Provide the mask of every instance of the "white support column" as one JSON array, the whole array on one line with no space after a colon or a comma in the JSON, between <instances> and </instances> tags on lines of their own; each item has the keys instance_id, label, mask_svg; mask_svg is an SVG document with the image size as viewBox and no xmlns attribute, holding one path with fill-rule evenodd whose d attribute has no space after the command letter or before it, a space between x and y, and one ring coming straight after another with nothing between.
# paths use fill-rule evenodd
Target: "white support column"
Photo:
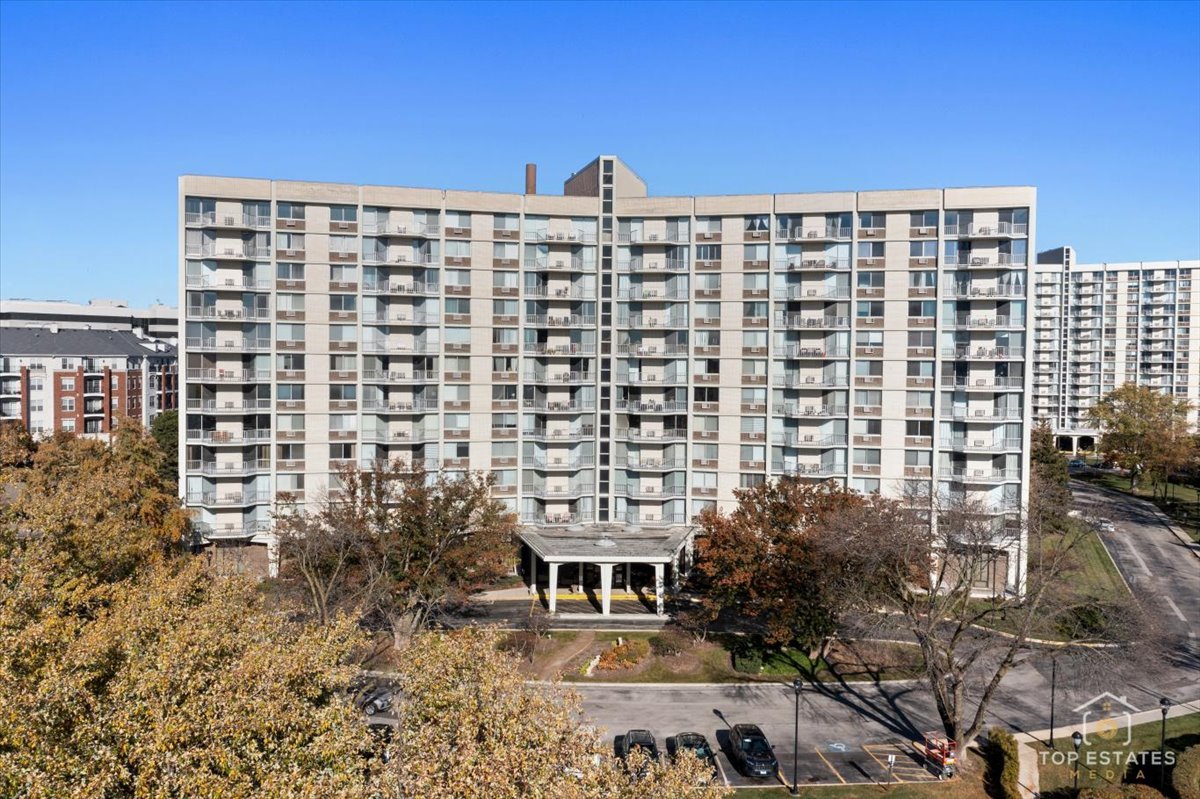
<instances>
[{"instance_id":1,"label":"white support column","mask_svg":"<svg viewBox=\"0 0 1200 799\"><path fill-rule=\"evenodd\" d=\"M531 596L537 596L537 557L535 551L530 546L529 559L529 591Z\"/></svg>"},{"instance_id":2,"label":"white support column","mask_svg":"<svg viewBox=\"0 0 1200 799\"><path fill-rule=\"evenodd\" d=\"M672 591L678 591L680 587L680 581L681 563L683 558L682 551L676 553L671 562L672 570Z\"/></svg>"},{"instance_id":3,"label":"white support column","mask_svg":"<svg viewBox=\"0 0 1200 799\"><path fill-rule=\"evenodd\" d=\"M694 533L693 534L689 534L685 542L684 550L687 564L687 573L689 573L694 563L695 554Z\"/></svg>"},{"instance_id":4,"label":"white support column","mask_svg":"<svg viewBox=\"0 0 1200 799\"><path fill-rule=\"evenodd\" d=\"M664 613L664 581L663 576L664 564L660 563L654 563L655 581L656 607L657 615L662 616Z\"/></svg>"},{"instance_id":5,"label":"white support column","mask_svg":"<svg viewBox=\"0 0 1200 799\"><path fill-rule=\"evenodd\" d=\"M633 564L627 562L624 566L624 580L625 590L628 594L633 592L632 571Z\"/></svg>"},{"instance_id":6,"label":"white support column","mask_svg":"<svg viewBox=\"0 0 1200 799\"><path fill-rule=\"evenodd\" d=\"M559 564L555 563L549 563L548 606L550 614L556 613L556 599L558 580L558 572Z\"/></svg>"},{"instance_id":7,"label":"white support column","mask_svg":"<svg viewBox=\"0 0 1200 799\"><path fill-rule=\"evenodd\" d=\"M582 561L579 563L578 574L578 584L580 593L585 593L584 586L584 579L585 565Z\"/></svg>"},{"instance_id":8,"label":"white support column","mask_svg":"<svg viewBox=\"0 0 1200 799\"><path fill-rule=\"evenodd\" d=\"M601 576L601 614L605 616L610 616L612 579L613 571L613 564L608 563L599 565Z\"/></svg>"}]
</instances>

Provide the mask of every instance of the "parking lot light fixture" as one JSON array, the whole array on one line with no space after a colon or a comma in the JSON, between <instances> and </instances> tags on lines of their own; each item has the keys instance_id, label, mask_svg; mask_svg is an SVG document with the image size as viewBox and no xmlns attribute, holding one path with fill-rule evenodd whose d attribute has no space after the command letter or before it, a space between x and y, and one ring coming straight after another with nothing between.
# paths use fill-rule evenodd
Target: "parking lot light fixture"
<instances>
[{"instance_id":1,"label":"parking lot light fixture","mask_svg":"<svg viewBox=\"0 0 1200 799\"><path fill-rule=\"evenodd\" d=\"M1165 758L1165 738L1166 722L1172 703L1169 698L1163 697L1159 703L1162 719L1161 723L1160 742L1159 775L1159 791L1164 793L1166 767Z\"/></svg>"},{"instance_id":2,"label":"parking lot light fixture","mask_svg":"<svg viewBox=\"0 0 1200 799\"><path fill-rule=\"evenodd\" d=\"M1074 791L1078 793L1079 771L1080 766L1078 757L1081 746L1083 742L1083 735L1077 730L1072 735L1072 741L1076 756L1074 766Z\"/></svg>"},{"instance_id":3,"label":"parking lot light fixture","mask_svg":"<svg viewBox=\"0 0 1200 799\"><path fill-rule=\"evenodd\" d=\"M803 680L798 676L792 681L792 687L795 698L795 718L794 731L793 768L791 794L794 796L798 795L798 732L799 702L801 693L803 689Z\"/></svg>"}]
</instances>

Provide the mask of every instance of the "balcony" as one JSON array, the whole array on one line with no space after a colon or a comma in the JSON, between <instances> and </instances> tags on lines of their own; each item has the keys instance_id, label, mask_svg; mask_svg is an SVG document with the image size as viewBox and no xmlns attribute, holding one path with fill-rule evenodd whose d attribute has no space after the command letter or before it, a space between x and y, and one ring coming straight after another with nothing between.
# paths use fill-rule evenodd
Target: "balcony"
<instances>
[{"instance_id":1,"label":"balcony","mask_svg":"<svg viewBox=\"0 0 1200 799\"><path fill-rule=\"evenodd\" d=\"M823 347L803 346L796 344L775 345L772 350L773 357L789 359L819 359L844 358L849 356L849 349L845 347Z\"/></svg>"},{"instance_id":2,"label":"balcony","mask_svg":"<svg viewBox=\"0 0 1200 799\"><path fill-rule=\"evenodd\" d=\"M202 245L185 245L185 256L193 258L209 258L217 260L270 260L272 251L268 248L259 248L251 246L230 246L210 244Z\"/></svg>"},{"instance_id":3,"label":"balcony","mask_svg":"<svg viewBox=\"0 0 1200 799\"><path fill-rule=\"evenodd\" d=\"M943 326L958 329L993 328L1019 328L1023 327L1021 322L1005 315L998 315L980 316L968 314L957 314L953 316L947 316L943 318Z\"/></svg>"},{"instance_id":4,"label":"balcony","mask_svg":"<svg viewBox=\"0 0 1200 799\"><path fill-rule=\"evenodd\" d=\"M237 321L252 319L266 320L270 318L270 310L266 308L245 307L235 308L218 308L214 306L187 306L186 317L190 319L209 319Z\"/></svg>"},{"instance_id":5,"label":"balcony","mask_svg":"<svg viewBox=\"0 0 1200 799\"><path fill-rule=\"evenodd\" d=\"M249 491L241 493L220 494L212 493L187 493L186 505L197 507L223 507L246 506L272 502L272 496L270 492L264 491Z\"/></svg>"},{"instance_id":6,"label":"balcony","mask_svg":"<svg viewBox=\"0 0 1200 799\"><path fill-rule=\"evenodd\" d=\"M214 368L187 368L185 374L186 380L205 383L230 383L239 384L271 381L271 370L224 369Z\"/></svg>"},{"instance_id":7,"label":"balcony","mask_svg":"<svg viewBox=\"0 0 1200 799\"><path fill-rule=\"evenodd\" d=\"M522 238L528 242L551 243L572 243L595 244L597 240L596 234L580 229L574 229L564 232L553 232L538 230L525 230Z\"/></svg>"},{"instance_id":8,"label":"balcony","mask_svg":"<svg viewBox=\"0 0 1200 799\"><path fill-rule=\"evenodd\" d=\"M595 401L587 402L575 400L569 401L553 401L545 399L527 399L522 400L521 407L527 410L534 410L549 413L569 413L589 412L595 410Z\"/></svg>"},{"instance_id":9,"label":"balcony","mask_svg":"<svg viewBox=\"0 0 1200 799\"><path fill-rule=\"evenodd\" d=\"M981 346L972 348L968 346L960 347L942 347L942 357L960 360L1021 360L1024 355L1024 348L1016 347L987 347Z\"/></svg>"},{"instance_id":10,"label":"balcony","mask_svg":"<svg viewBox=\"0 0 1200 799\"><path fill-rule=\"evenodd\" d=\"M1020 469L979 469L939 468L938 473L939 479L965 483L983 483L987 484L1008 482L1020 480Z\"/></svg>"},{"instance_id":11,"label":"balcony","mask_svg":"<svg viewBox=\"0 0 1200 799\"><path fill-rule=\"evenodd\" d=\"M1021 449L1022 443L1020 439L995 439L986 437L978 438L963 437L941 438L939 445L942 449L958 451L992 452L1015 451Z\"/></svg>"},{"instance_id":12,"label":"balcony","mask_svg":"<svg viewBox=\"0 0 1200 799\"><path fill-rule=\"evenodd\" d=\"M831 299L846 299L850 297L850 287L820 287L814 288L801 285L786 286L784 291L776 295L777 298L798 299L816 299L820 300Z\"/></svg>"},{"instance_id":13,"label":"balcony","mask_svg":"<svg viewBox=\"0 0 1200 799\"><path fill-rule=\"evenodd\" d=\"M185 340L185 346L187 350L195 352L262 352L271 350L271 341L267 339L236 339L219 341L214 338L194 338L190 337Z\"/></svg>"},{"instance_id":14,"label":"balcony","mask_svg":"<svg viewBox=\"0 0 1200 799\"><path fill-rule=\"evenodd\" d=\"M365 282L362 289L364 294L385 295L389 294L401 295L439 296L440 288L438 283L416 281L412 282L388 281L390 282Z\"/></svg>"},{"instance_id":15,"label":"balcony","mask_svg":"<svg viewBox=\"0 0 1200 799\"><path fill-rule=\"evenodd\" d=\"M190 275L185 277L185 285L189 288L196 288L220 290L245 291L269 291L273 282L269 279L258 280L248 277L227 277L221 278L214 275Z\"/></svg>"},{"instance_id":16,"label":"balcony","mask_svg":"<svg viewBox=\"0 0 1200 799\"><path fill-rule=\"evenodd\" d=\"M596 316L570 315L526 314L524 323L528 326L544 328L557 327L594 327L596 323Z\"/></svg>"},{"instance_id":17,"label":"balcony","mask_svg":"<svg viewBox=\"0 0 1200 799\"><path fill-rule=\"evenodd\" d=\"M688 327L688 320L687 315L649 316L639 315L618 315L616 322L617 326L635 329L653 329L657 328L668 329L683 329Z\"/></svg>"},{"instance_id":18,"label":"balcony","mask_svg":"<svg viewBox=\"0 0 1200 799\"><path fill-rule=\"evenodd\" d=\"M685 488L681 486L645 486L629 483L617 483L614 487L614 494L636 499L654 499L680 497L685 496Z\"/></svg>"},{"instance_id":19,"label":"balcony","mask_svg":"<svg viewBox=\"0 0 1200 799\"><path fill-rule=\"evenodd\" d=\"M775 268L779 270L792 271L815 270L850 270L850 260L811 256L793 256L787 258L775 259Z\"/></svg>"},{"instance_id":20,"label":"balcony","mask_svg":"<svg viewBox=\"0 0 1200 799\"><path fill-rule=\"evenodd\" d=\"M590 262L578 257L560 258L542 257L540 258L524 259L523 264L525 269L533 271L595 271L597 262Z\"/></svg>"},{"instance_id":21,"label":"balcony","mask_svg":"<svg viewBox=\"0 0 1200 799\"><path fill-rule=\"evenodd\" d=\"M261 399L234 401L224 401L192 399L188 399L185 408L189 411L211 414L229 413L234 414L254 413L260 411L269 411L271 407L271 401L267 399Z\"/></svg>"},{"instance_id":22,"label":"balcony","mask_svg":"<svg viewBox=\"0 0 1200 799\"><path fill-rule=\"evenodd\" d=\"M521 522L526 524L545 525L567 525L579 523L585 520L584 515L577 513L548 513L527 512L520 514Z\"/></svg>"},{"instance_id":23,"label":"balcony","mask_svg":"<svg viewBox=\"0 0 1200 799\"><path fill-rule=\"evenodd\" d=\"M595 437L595 429L593 425L582 425L577 427L552 429L544 427L538 427L528 428L522 431L522 437L527 440L556 442L561 441L579 441Z\"/></svg>"},{"instance_id":24,"label":"balcony","mask_svg":"<svg viewBox=\"0 0 1200 799\"><path fill-rule=\"evenodd\" d=\"M186 432L185 438L187 442L215 446L240 446L265 442L271 439L272 433L271 429L252 429L235 431L194 430L189 428Z\"/></svg>"},{"instance_id":25,"label":"balcony","mask_svg":"<svg viewBox=\"0 0 1200 799\"><path fill-rule=\"evenodd\" d=\"M619 412L645 414L668 413L686 413L688 409L688 402L635 401L619 400L615 404L615 410Z\"/></svg>"},{"instance_id":26,"label":"balcony","mask_svg":"<svg viewBox=\"0 0 1200 799\"><path fill-rule=\"evenodd\" d=\"M840 462L828 463L793 463L785 461L771 461L771 473L784 476L805 477L825 477L846 475L847 470L845 464Z\"/></svg>"},{"instance_id":27,"label":"balcony","mask_svg":"<svg viewBox=\"0 0 1200 799\"><path fill-rule=\"evenodd\" d=\"M995 377L991 376L979 377L965 377L943 376L940 381L941 387L971 390L993 391L998 390L1014 390L1023 388L1023 378L1017 377Z\"/></svg>"},{"instance_id":28,"label":"balcony","mask_svg":"<svg viewBox=\"0 0 1200 799\"><path fill-rule=\"evenodd\" d=\"M672 231L668 230L665 234L653 233L646 233L642 231L631 231L627 233L617 233L617 243L628 244L652 244L685 243L690 242L690 230L684 229Z\"/></svg>"},{"instance_id":29,"label":"balcony","mask_svg":"<svg viewBox=\"0 0 1200 799\"><path fill-rule=\"evenodd\" d=\"M686 356L688 351L686 346L678 345L663 346L638 344L618 344L616 353L623 356L643 358L661 358L681 356Z\"/></svg>"},{"instance_id":30,"label":"balcony","mask_svg":"<svg viewBox=\"0 0 1200 799\"><path fill-rule=\"evenodd\" d=\"M688 299L688 292L682 289L648 288L639 286L626 289L619 289L617 293L617 299L625 301L651 301L655 302L679 300L683 301Z\"/></svg>"},{"instance_id":31,"label":"balcony","mask_svg":"<svg viewBox=\"0 0 1200 799\"><path fill-rule=\"evenodd\" d=\"M439 238L441 230L440 225L416 222L404 225L387 221L378 221L376 222L364 222L362 231L364 235L432 239Z\"/></svg>"},{"instance_id":32,"label":"balcony","mask_svg":"<svg viewBox=\"0 0 1200 799\"><path fill-rule=\"evenodd\" d=\"M560 456L535 455L522 458L522 467L535 468L548 471L561 470L575 470L583 468L592 468L595 464L595 456L566 455Z\"/></svg>"},{"instance_id":33,"label":"balcony","mask_svg":"<svg viewBox=\"0 0 1200 799\"><path fill-rule=\"evenodd\" d=\"M410 414L430 412L437 412L439 403L435 400L418 399L405 401L401 400L374 400L363 400L363 410L387 414L387 413Z\"/></svg>"},{"instance_id":34,"label":"balcony","mask_svg":"<svg viewBox=\"0 0 1200 799\"><path fill-rule=\"evenodd\" d=\"M979 225L975 224L955 225L944 225L944 234L949 237L989 239L1020 237L1028 236L1028 225L1024 223L999 222L993 225Z\"/></svg>"},{"instance_id":35,"label":"balcony","mask_svg":"<svg viewBox=\"0 0 1200 799\"><path fill-rule=\"evenodd\" d=\"M655 458L638 455L617 457L615 463L618 468L624 468L639 471L669 471L686 468L687 461L684 457L666 458Z\"/></svg>"},{"instance_id":36,"label":"balcony","mask_svg":"<svg viewBox=\"0 0 1200 799\"><path fill-rule=\"evenodd\" d=\"M843 435L799 432L801 431L786 431L779 433L772 433L771 440L773 444L796 448L805 447L822 447L843 446L847 445L847 436Z\"/></svg>"},{"instance_id":37,"label":"balcony","mask_svg":"<svg viewBox=\"0 0 1200 799\"><path fill-rule=\"evenodd\" d=\"M595 373L574 371L553 373L537 371L524 372L524 381L539 384L556 384L581 385L595 383Z\"/></svg>"},{"instance_id":38,"label":"balcony","mask_svg":"<svg viewBox=\"0 0 1200 799\"><path fill-rule=\"evenodd\" d=\"M439 263L439 259L434 254L406 252L391 253L381 250L370 251L362 254L362 263L366 265L421 266L433 265Z\"/></svg>"},{"instance_id":39,"label":"balcony","mask_svg":"<svg viewBox=\"0 0 1200 799\"><path fill-rule=\"evenodd\" d=\"M201 474L207 476L241 476L270 472L270 461L266 459L217 463L212 461L187 461L186 470L189 474Z\"/></svg>"},{"instance_id":40,"label":"balcony","mask_svg":"<svg viewBox=\"0 0 1200 799\"><path fill-rule=\"evenodd\" d=\"M381 311L363 312L361 316L364 324L400 324L406 326L419 326L438 325L441 314L415 311L410 310L401 311Z\"/></svg>"},{"instance_id":41,"label":"balcony","mask_svg":"<svg viewBox=\"0 0 1200 799\"><path fill-rule=\"evenodd\" d=\"M666 443L687 441L687 430L682 428L652 429L626 428L617 428L615 437L619 440L624 440L638 442L659 442Z\"/></svg>"},{"instance_id":42,"label":"balcony","mask_svg":"<svg viewBox=\"0 0 1200 799\"><path fill-rule=\"evenodd\" d=\"M776 235L777 240L792 242L809 241L842 240L850 240L853 230L849 227L831 226L797 227L777 228Z\"/></svg>"},{"instance_id":43,"label":"balcony","mask_svg":"<svg viewBox=\"0 0 1200 799\"><path fill-rule=\"evenodd\" d=\"M434 383L438 382L438 372L434 370L416 370L410 371L388 370L363 370L363 382L382 383L402 383L407 384Z\"/></svg>"},{"instance_id":44,"label":"balcony","mask_svg":"<svg viewBox=\"0 0 1200 799\"><path fill-rule=\"evenodd\" d=\"M219 214L215 211L194 213L185 213L185 227L204 227L242 229L269 229L271 225L271 219L270 215L240 214Z\"/></svg>"},{"instance_id":45,"label":"balcony","mask_svg":"<svg viewBox=\"0 0 1200 799\"><path fill-rule=\"evenodd\" d=\"M1025 286L998 286L976 287L969 283L952 282L944 285L945 295L959 299L978 299L1020 297L1025 297ZM1038 307L1057 307L1057 303L1052 305Z\"/></svg>"},{"instance_id":46,"label":"balcony","mask_svg":"<svg viewBox=\"0 0 1200 799\"><path fill-rule=\"evenodd\" d=\"M774 373L771 382L773 386L788 388L848 388L848 380L847 376L825 375L807 375L796 372Z\"/></svg>"},{"instance_id":47,"label":"balcony","mask_svg":"<svg viewBox=\"0 0 1200 799\"><path fill-rule=\"evenodd\" d=\"M793 418L812 417L834 417L847 415L848 406L840 405L817 405L785 402L773 404L773 412L777 415Z\"/></svg>"},{"instance_id":48,"label":"balcony","mask_svg":"<svg viewBox=\"0 0 1200 799\"><path fill-rule=\"evenodd\" d=\"M525 291L526 298L542 298L558 300L593 300L597 297L595 290L574 287L566 288L556 288L552 290L547 286L536 286L532 287L526 286Z\"/></svg>"},{"instance_id":49,"label":"balcony","mask_svg":"<svg viewBox=\"0 0 1200 799\"><path fill-rule=\"evenodd\" d=\"M649 385L676 386L687 385L687 375L678 373L672 374L663 374L639 372L626 372L618 371L615 380L616 384L633 385ZM707 375L697 375L697 382L706 382ZM718 375L712 375L714 379Z\"/></svg>"},{"instance_id":50,"label":"balcony","mask_svg":"<svg viewBox=\"0 0 1200 799\"><path fill-rule=\"evenodd\" d=\"M839 329L850 328L850 316L814 316L797 313L775 312L775 326L787 329Z\"/></svg>"},{"instance_id":51,"label":"balcony","mask_svg":"<svg viewBox=\"0 0 1200 799\"><path fill-rule=\"evenodd\" d=\"M955 408L949 409L943 408L939 415L944 419L951 419L969 422L982 422L989 423L999 421L1020 421L1024 415L1021 410L1014 410L991 408Z\"/></svg>"},{"instance_id":52,"label":"balcony","mask_svg":"<svg viewBox=\"0 0 1200 799\"><path fill-rule=\"evenodd\" d=\"M686 272L689 268L688 260L660 258L630 258L623 260L618 260L616 264L616 272Z\"/></svg>"}]
</instances>

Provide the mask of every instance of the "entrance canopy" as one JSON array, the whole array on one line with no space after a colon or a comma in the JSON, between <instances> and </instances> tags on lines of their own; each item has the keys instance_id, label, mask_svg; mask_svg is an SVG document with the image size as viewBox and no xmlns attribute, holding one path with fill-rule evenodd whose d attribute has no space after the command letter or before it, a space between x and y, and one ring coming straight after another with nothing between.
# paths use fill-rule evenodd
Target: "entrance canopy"
<instances>
[{"instance_id":1,"label":"entrance canopy","mask_svg":"<svg viewBox=\"0 0 1200 799\"><path fill-rule=\"evenodd\" d=\"M585 525L580 524L558 527L549 526L527 527L520 532L521 539L544 561L550 563L584 562L593 563L670 563L690 541L693 528L687 525L677 525L669 527L643 528L636 525L598 523Z\"/></svg>"},{"instance_id":2,"label":"entrance canopy","mask_svg":"<svg viewBox=\"0 0 1200 799\"><path fill-rule=\"evenodd\" d=\"M648 528L627 524L598 523L582 525L525 527L519 535L529 549L529 577L531 594L537 594L538 560L548 566L547 594L549 611L555 613L560 566L567 564L579 564L579 575L582 583L585 563L599 566L601 589L601 614L609 616L614 568L618 567L628 585L633 564L649 564L653 566L656 610L660 616L664 611L664 570L670 565L673 581L678 582L679 575L690 567L694 527L683 525Z\"/></svg>"}]
</instances>

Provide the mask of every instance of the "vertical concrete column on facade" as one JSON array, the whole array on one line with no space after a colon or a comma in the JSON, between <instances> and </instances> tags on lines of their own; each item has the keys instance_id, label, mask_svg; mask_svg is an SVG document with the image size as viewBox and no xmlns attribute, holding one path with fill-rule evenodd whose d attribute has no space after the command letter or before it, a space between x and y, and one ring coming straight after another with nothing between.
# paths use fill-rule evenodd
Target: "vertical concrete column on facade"
<instances>
[{"instance_id":1,"label":"vertical concrete column on facade","mask_svg":"<svg viewBox=\"0 0 1200 799\"><path fill-rule=\"evenodd\" d=\"M673 556L671 564L671 583L673 591L678 591L680 587L680 581L681 565L683 558L682 549Z\"/></svg>"},{"instance_id":2,"label":"vertical concrete column on facade","mask_svg":"<svg viewBox=\"0 0 1200 799\"><path fill-rule=\"evenodd\" d=\"M612 580L614 566L610 563L599 564L601 575L601 611L602 615L606 616L610 615Z\"/></svg>"},{"instance_id":3,"label":"vertical concrete column on facade","mask_svg":"<svg viewBox=\"0 0 1200 799\"><path fill-rule=\"evenodd\" d=\"M578 566L578 581L579 591L582 593L584 590L584 584L585 564L581 561Z\"/></svg>"},{"instance_id":4,"label":"vertical concrete column on facade","mask_svg":"<svg viewBox=\"0 0 1200 799\"><path fill-rule=\"evenodd\" d=\"M537 595L537 555L531 546L529 549L529 591L531 596Z\"/></svg>"},{"instance_id":5,"label":"vertical concrete column on facade","mask_svg":"<svg viewBox=\"0 0 1200 799\"><path fill-rule=\"evenodd\" d=\"M628 593L633 593L632 569L633 564L631 563L624 563L624 575L623 573L625 591Z\"/></svg>"},{"instance_id":6,"label":"vertical concrete column on facade","mask_svg":"<svg viewBox=\"0 0 1200 799\"><path fill-rule=\"evenodd\" d=\"M655 583L656 607L657 615L662 616L664 613L664 581L663 576L664 564L660 563L654 563Z\"/></svg>"},{"instance_id":7,"label":"vertical concrete column on facade","mask_svg":"<svg viewBox=\"0 0 1200 799\"><path fill-rule=\"evenodd\" d=\"M548 596L548 609L551 614L556 613L556 597L558 581L558 572L559 564L555 563L549 563Z\"/></svg>"},{"instance_id":8,"label":"vertical concrete column on facade","mask_svg":"<svg viewBox=\"0 0 1200 799\"><path fill-rule=\"evenodd\" d=\"M278 576L279 556L279 549L278 540L273 534L267 542L268 576L274 578Z\"/></svg>"}]
</instances>

